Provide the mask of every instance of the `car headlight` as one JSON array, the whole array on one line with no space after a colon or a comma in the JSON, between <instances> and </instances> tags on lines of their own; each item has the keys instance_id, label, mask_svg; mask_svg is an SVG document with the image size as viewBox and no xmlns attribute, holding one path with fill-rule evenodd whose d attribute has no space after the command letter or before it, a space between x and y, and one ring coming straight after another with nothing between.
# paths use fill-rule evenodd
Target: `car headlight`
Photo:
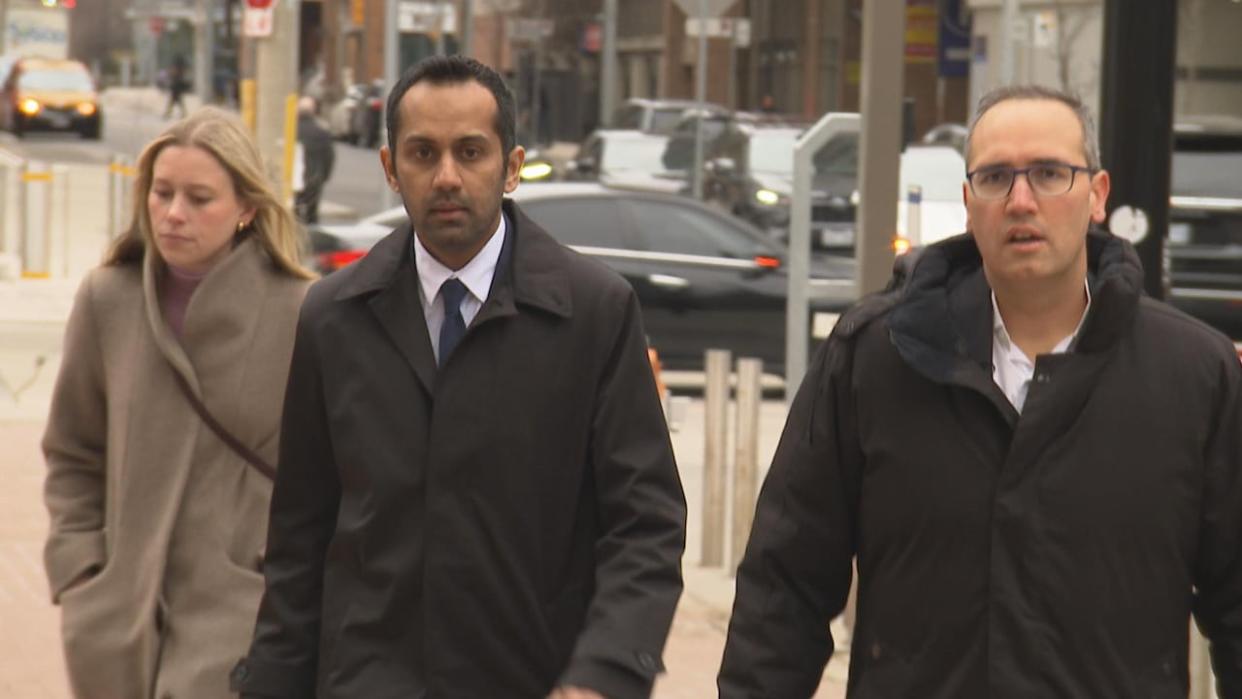
<instances>
[{"instance_id":1,"label":"car headlight","mask_svg":"<svg viewBox=\"0 0 1242 699\"><path fill-rule=\"evenodd\" d=\"M522 180L538 180L546 178L552 174L553 170L552 166L548 163L544 162L533 162L523 166L520 171L520 176Z\"/></svg>"},{"instance_id":2,"label":"car headlight","mask_svg":"<svg viewBox=\"0 0 1242 699\"><path fill-rule=\"evenodd\" d=\"M755 199L761 204L768 206L774 206L780 203L781 197L777 192L767 189L758 189L755 193Z\"/></svg>"},{"instance_id":3,"label":"car headlight","mask_svg":"<svg viewBox=\"0 0 1242 699\"><path fill-rule=\"evenodd\" d=\"M96 105L91 102L82 102L77 105L76 111L83 116L91 116L96 113L97 109Z\"/></svg>"},{"instance_id":4,"label":"car headlight","mask_svg":"<svg viewBox=\"0 0 1242 699\"><path fill-rule=\"evenodd\" d=\"M25 98L19 102L19 110L24 114L28 116L32 116L36 114L40 111L41 107L40 103L36 100L32 98Z\"/></svg>"}]
</instances>

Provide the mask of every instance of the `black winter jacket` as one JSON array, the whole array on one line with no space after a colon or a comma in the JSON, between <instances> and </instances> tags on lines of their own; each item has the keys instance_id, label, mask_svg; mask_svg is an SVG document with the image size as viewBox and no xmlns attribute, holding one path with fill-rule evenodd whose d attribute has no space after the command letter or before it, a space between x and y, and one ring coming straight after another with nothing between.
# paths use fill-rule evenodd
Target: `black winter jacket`
<instances>
[{"instance_id":1,"label":"black winter jacket","mask_svg":"<svg viewBox=\"0 0 1242 699\"><path fill-rule=\"evenodd\" d=\"M866 299L845 315L815 359L795 401L759 502L751 539L739 571L737 595L719 685L722 698L811 696L834 645L827 624L845 605L856 555L860 588L848 694L851 699L1185 698L1188 685L1188 621L1192 613L1210 640L1221 699L1242 699L1242 367L1229 340L1195 320L1141 294L1141 269L1130 244L1094 232L1088 239L1092 304L1073 353L1038 356L1030 394L1020 417L993 382L991 363L992 306L977 247L964 235L927 249L902 289Z\"/></svg>"}]
</instances>

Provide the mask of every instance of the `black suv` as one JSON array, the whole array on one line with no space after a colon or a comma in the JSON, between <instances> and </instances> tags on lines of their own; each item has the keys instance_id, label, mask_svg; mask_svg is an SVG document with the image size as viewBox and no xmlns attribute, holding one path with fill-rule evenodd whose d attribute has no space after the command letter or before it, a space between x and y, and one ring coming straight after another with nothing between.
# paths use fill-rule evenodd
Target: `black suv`
<instances>
[{"instance_id":1,"label":"black suv","mask_svg":"<svg viewBox=\"0 0 1242 699\"><path fill-rule=\"evenodd\" d=\"M797 126L741 123L729 123L711 142L705 157L705 198L758 226L776 239L787 239L790 213L789 203L792 192L794 143L803 129ZM848 253L853 248L858 168L858 133L844 133L829 141L815 156L812 184L812 243L817 248Z\"/></svg>"},{"instance_id":2,"label":"black suv","mask_svg":"<svg viewBox=\"0 0 1242 699\"><path fill-rule=\"evenodd\" d=\"M1236 339L1242 338L1242 119L1227 123L1179 123L1175 131L1172 176L1171 220L1166 248L1171 286L1170 301L1180 308L1212 324Z\"/></svg>"}]
</instances>

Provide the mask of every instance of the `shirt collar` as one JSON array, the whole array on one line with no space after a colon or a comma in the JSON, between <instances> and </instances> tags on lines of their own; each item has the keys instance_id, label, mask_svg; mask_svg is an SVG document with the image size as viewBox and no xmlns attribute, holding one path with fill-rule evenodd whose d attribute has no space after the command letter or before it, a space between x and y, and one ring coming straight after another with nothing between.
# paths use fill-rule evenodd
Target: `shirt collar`
<instances>
[{"instance_id":1,"label":"shirt collar","mask_svg":"<svg viewBox=\"0 0 1242 699\"><path fill-rule=\"evenodd\" d=\"M424 300L434 299L442 284L449 278L458 278L473 296L481 302L487 299L507 231L505 216L502 214L496 230L484 247L464 266L459 270L452 270L433 257L415 234L413 243L415 263Z\"/></svg>"},{"instance_id":2,"label":"shirt collar","mask_svg":"<svg viewBox=\"0 0 1242 699\"><path fill-rule=\"evenodd\" d=\"M991 300L993 311L993 329L995 341L1002 347L1007 350L1013 347L1012 341L1000 312L994 291L991 291ZM1053 353L1062 353L1068 350L1077 338L1083 326L1092 302L1089 280L1084 277L1084 287L1087 299L1087 304L1073 333L1064 339L1053 349Z\"/></svg>"}]
</instances>

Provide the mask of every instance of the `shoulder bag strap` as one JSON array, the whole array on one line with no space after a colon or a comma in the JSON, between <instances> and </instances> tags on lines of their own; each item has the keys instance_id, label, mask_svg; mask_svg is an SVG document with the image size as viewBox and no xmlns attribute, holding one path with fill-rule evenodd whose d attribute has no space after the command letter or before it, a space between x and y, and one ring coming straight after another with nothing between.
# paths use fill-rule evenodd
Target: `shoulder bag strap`
<instances>
[{"instance_id":1,"label":"shoulder bag strap","mask_svg":"<svg viewBox=\"0 0 1242 699\"><path fill-rule=\"evenodd\" d=\"M254 452L246 446L216 420L201 401L194 393L180 372L172 367L172 372L179 388L195 411L203 421L222 442L269 480L275 481L276 469L265 461Z\"/></svg>"}]
</instances>

